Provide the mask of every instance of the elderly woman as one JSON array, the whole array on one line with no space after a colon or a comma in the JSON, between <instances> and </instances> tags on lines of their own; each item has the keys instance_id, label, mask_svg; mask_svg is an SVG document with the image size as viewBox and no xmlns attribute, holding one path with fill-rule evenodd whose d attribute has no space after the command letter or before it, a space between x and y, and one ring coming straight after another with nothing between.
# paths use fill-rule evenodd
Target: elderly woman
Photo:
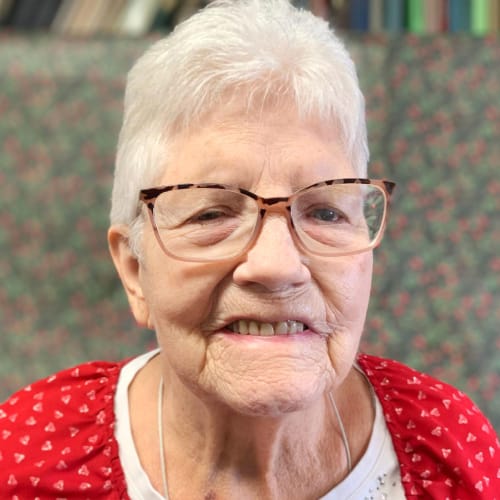
<instances>
[{"instance_id":1,"label":"elderly woman","mask_svg":"<svg viewBox=\"0 0 500 500\"><path fill-rule=\"evenodd\" d=\"M129 74L113 192L109 246L136 321L156 331L159 349L123 363L93 362L56 374L17 393L0 408L0 498L204 499L348 499L377 498L492 499L498 494L500 451L493 427L472 403L459 391L395 362L357 353L370 295L372 251L382 238L393 182L366 178L367 150L363 101L352 60L326 23L282 0L216 1L156 44L139 60Z\"/></svg>"}]
</instances>

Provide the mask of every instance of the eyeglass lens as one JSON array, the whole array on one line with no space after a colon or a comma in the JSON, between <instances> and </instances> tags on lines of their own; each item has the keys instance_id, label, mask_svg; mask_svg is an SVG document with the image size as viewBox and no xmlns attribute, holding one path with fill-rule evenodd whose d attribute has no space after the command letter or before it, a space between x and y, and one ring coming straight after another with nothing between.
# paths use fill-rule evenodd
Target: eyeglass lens
<instances>
[{"instance_id":1,"label":"eyeglass lens","mask_svg":"<svg viewBox=\"0 0 500 500\"><path fill-rule=\"evenodd\" d=\"M199 188L167 191L157 197L154 208L154 220L157 232L163 246L172 255L180 258L199 260L219 260L236 256L241 253L250 242L259 223L260 211L258 201L238 191L213 188ZM383 224L386 202L384 191L379 186L368 184L334 184L304 190L291 197L291 216L297 236L304 247L314 253L329 255L344 254L368 249L378 237Z\"/></svg>"}]
</instances>

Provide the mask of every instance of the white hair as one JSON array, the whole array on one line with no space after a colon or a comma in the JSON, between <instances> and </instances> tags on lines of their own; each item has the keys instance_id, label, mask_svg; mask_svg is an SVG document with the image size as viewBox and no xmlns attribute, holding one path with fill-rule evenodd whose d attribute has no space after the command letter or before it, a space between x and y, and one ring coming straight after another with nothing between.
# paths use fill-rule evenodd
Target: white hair
<instances>
[{"instance_id":1,"label":"white hair","mask_svg":"<svg viewBox=\"0 0 500 500\"><path fill-rule=\"evenodd\" d=\"M368 157L364 103L353 62L343 44L324 21L307 11L296 9L286 0L216 0L180 25L168 36L157 42L140 57L128 74L125 96L124 119L119 138L112 198L111 223L137 226L139 210L138 199L140 189L153 186L168 164L169 144L175 134L197 124L205 115L233 104L236 98L250 114L270 106L293 106L299 115L337 124L346 151L358 175L365 176Z\"/></svg>"}]
</instances>

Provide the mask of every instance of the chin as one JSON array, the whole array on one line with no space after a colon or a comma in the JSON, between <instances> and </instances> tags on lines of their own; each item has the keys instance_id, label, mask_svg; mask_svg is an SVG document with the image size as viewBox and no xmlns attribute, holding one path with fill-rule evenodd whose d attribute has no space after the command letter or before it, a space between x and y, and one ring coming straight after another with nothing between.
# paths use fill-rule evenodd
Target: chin
<instances>
[{"instance_id":1,"label":"chin","mask_svg":"<svg viewBox=\"0 0 500 500\"><path fill-rule=\"evenodd\" d=\"M313 405L320 399L325 390L324 384L313 377L308 382L307 378L301 377L299 381L291 378L280 384L271 383L261 380L257 382L253 381L251 385L245 384L238 384L234 379L231 385L218 393L218 399L237 413L251 417L269 417L274 418L305 410Z\"/></svg>"}]
</instances>

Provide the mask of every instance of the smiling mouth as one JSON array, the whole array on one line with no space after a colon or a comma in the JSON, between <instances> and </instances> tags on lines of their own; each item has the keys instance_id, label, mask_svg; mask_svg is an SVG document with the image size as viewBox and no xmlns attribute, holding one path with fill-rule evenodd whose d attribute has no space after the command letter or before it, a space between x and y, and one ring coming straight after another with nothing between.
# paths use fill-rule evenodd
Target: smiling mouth
<instances>
[{"instance_id":1,"label":"smiling mouth","mask_svg":"<svg viewBox=\"0 0 500 500\"><path fill-rule=\"evenodd\" d=\"M234 333L242 335L264 336L289 335L299 334L308 329L307 325L299 321L291 320L283 321L272 323L265 323L253 320L245 320L241 319L229 324L226 328Z\"/></svg>"}]
</instances>

